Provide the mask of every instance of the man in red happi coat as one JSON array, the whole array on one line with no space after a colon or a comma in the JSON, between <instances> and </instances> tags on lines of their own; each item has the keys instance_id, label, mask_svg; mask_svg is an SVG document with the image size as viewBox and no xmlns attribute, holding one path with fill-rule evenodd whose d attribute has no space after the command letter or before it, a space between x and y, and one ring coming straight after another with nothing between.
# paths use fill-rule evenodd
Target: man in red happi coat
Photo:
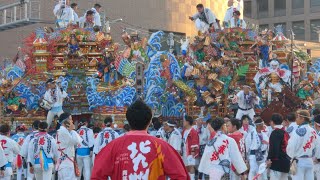
<instances>
[{"instance_id":1,"label":"man in red happi coat","mask_svg":"<svg viewBox=\"0 0 320 180\"><path fill-rule=\"evenodd\" d=\"M185 120L183 122L184 129L182 133L183 142L182 143L183 147L182 148L182 155L184 163L188 170L191 180L194 180L195 178L195 170L196 160L194 160L198 157L199 153L199 136L197 131L192 126L194 121L193 120L191 116L186 116Z\"/></svg>"},{"instance_id":2,"label":"man in red happi coat","mask_svg":"<svg viewBox=\"0 0 320 180\"><path fill-rule=\"evenodd\" d=\"M151 122L152 115L152 111L145 103L140 100L136 100L127 110L126 117L132 130L123 136L113 141L104 147L96 157L91 179L94 180L106 179L109 177L116 180L120 179L123 180L135 179L150 180L164 180L168 177L173 180L190 180L189 176L180 156L169 144L162 140L152 136L148 135L147 130Z\"/></svg>"}]
</instances>

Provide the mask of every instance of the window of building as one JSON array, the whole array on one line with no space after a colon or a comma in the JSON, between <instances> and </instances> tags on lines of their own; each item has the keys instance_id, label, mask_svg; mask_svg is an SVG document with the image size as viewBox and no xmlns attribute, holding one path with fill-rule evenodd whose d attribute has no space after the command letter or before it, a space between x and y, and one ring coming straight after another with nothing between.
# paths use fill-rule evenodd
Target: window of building
<instances>
[{"instance_id":1,"label":"window of building","mask_svg":"<svg viewBox=\"0 0 320 180\"><path fill-rule=\"evenodd\" d=\"M303 14L304 12L304 1L302 0L292 0L292 10L291 14L294 15Z\"/></svg>"},{"instance_id":2,"label":"window of building","mask_svg":"<svg viewBox=\"0 0 320 180\"><path fill-rule=\"evenodd\" d=\"M277 16L285 16L286 14L286 0L276 0L278 1L274 1L274 10L275 8L274 15Z\"/></svg>"},{"instance_id":3,"label":"window of building","mask_svg":"<svg viewBox=\"0 0 320 180\"><path fill-rule=\"evenodd\" d=\"M302 0L292 0L292 9L304 8L304 1Z\"/></svg>"},{"instance_id":4,"label":"window of building","mask_svg":"<svg viewBox=\"0 0 320 180\"><path fill-rule=\"evenodd\" d=\"M269 29L269 25L267 24L261 24L263 25L259 25L259 31L263 31L267 29Z\"/></svg>"},{"instance_id":5,"label":"window of building","mask_svg":"<svg viewBox=\"0 0 320 180\"><path fill-rule=\"evenodd\" d=\"M298 40L305 40L305 30L304 21L297 21L292 23L292 28L295 35L295 39Z\"/></svg>"},{"instance_id":6,"label":"window of building","mask_svg":"<svg viewBox=\"0 0 320 180\"><path fill-rule=\"evenodd\" d=\"M310 12L313 13L320 12L320 0L310 0Z\"/></svg>"},{"instance_id":7,"label":"window of building","mask_svg":"<svg viewBox=\"0 0 320 180\"><path fill-rule=\"evenodd\" d=\"M141 74L141 68L142 67L138 66L137 71L138 72L137 75L140 76Z\"/></svg>"},{"instance_id":8,"label":"window of building","mask_svg":"<svg viewBox=\"0 0 320 180\"><path fill-rule=\"evenodd\" d=\"M136 83L138 85L142 85L142 80L140 79L138 79Z\"/></svg>"},{"instance_id":9,"label":"window of building","mask_svg":"<svg viewBox=\"0 0 320 180\"><path fill-rule=\"evenodd\" d=\"M251 9L252 5L252 2L250 1L245 1L244 4L244 16L250 18L252 17L252 7Z\"/></svg>"},{"instance_id":10,"label":"window of building","mask_svg":"<svg viewBox=\"0 0 320 180\"><path fill-rule=\"evenodd\" d=\"M161 44L162 46L160 50L163 51L169 51L170 48L168 43L167 42L168 37L169 33L173 33L174 35L174 39L173 54L177 55L181 55L181 44L179 43L181 39L185 39L187 34L178 32L162 31L165 33L163 37L162 35ZM160 30L153 29L149 29L149 32L152 33L159 31Z\"/></svg>"},{"instance_id":11,"label":"window of building","mask_svg":"<svg viewBox=\"0 0 320 180\"><path fill-rule=\"evenodd\" d=\"M268 0L257 0L258 6L258 18L264 18L268 17Z\"/></svg>"},{"instance_id":12,"label":"window of building","mask_svg":"<svg viewBox=\"0 0 320 180\"><path fill-rule=\"evenodd\" d=\"M319 6L320 6L320 0L310 0L310 7Z\"/></svg>"},{"instance_id":13,"label":"window of building","mask_svg":"<svg viewBox=\"0 0 320 180\"><path fill-rule=\"evenodd\" d=\"M310 23L311 37L311 41L317 41L318 43L319 39L319 36L318 31L320 34L320 19L316 19L318 20L311 20Z\"/></svg>"},{"instance_id":14,"label":"window of building","mask_svg":"<svg viewBox=\"0 0 320 180\"><path fill-rule=\"evenodd\" d=\"M287 36L286 23L278 23L274 24L275 29L278 25L280 25L282 26L283 33L287 38Z\"/></svg>"}]
</instances>

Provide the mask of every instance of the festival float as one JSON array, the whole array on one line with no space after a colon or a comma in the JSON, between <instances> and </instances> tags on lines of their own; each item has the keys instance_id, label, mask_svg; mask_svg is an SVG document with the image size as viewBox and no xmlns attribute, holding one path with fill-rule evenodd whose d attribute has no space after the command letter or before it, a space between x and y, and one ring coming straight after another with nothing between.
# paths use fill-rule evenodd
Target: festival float
<instances>
[{"instance_id":1,"label":"festival float","mask_svg":"<svg viewBox=\"0 0 320 180\"><path fill-rule=\"evenodd\" d=\"M39 28L24 40L24 46L21 50L25 55L21 58L18 54L11 63L7 64L1 70L2 116L4 121L19 122L30 124L34 119L46 120L46 110L40 107L46 88L45 83L47 79L54 78L69 95L64 101L63 108L65 112L70 112L76 121L82 117L90 118L96 121L103 120L105 116L111 115L119 126L123 125L125 118L126 107L138 98L143 99L152 109L155 117L168 118L180 121L185 113L195 117L205 117L224 116L230 114L236 105L232 103L232 98L243 84L250 85L260 98L261 102L256 111L268 122L271 112L286 113L302 106L308 107L320 104L312 101L319 98L319 59L312 64L307 54L296 48L290 48L290 42L283 34L281 26L278 26L275 32L267 31L259 32L254 29L228 28L210 33L200 33L195 36L181 39L181 52L176 56L168 51L161 51L161 42L164 32L160 31L154 33L149 37L142 37L137 33L122 32L123 43L115 43L109 32L102 32L95 29L83 29L75 27L70 27L63 29Z\"/></svg>"}]
</instances>

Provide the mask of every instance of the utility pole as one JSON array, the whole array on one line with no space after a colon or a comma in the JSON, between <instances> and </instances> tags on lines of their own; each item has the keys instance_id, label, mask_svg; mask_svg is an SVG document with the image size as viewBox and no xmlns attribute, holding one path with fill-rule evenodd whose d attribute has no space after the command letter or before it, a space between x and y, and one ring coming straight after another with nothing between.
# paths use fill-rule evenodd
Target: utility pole
<instances>
[{"instance_id":1,"label":"utility pole","mask_svg":"<svg viewBox=\"0 0 320 180\"><path fill-rule=\"evenodd\" d=\"M111 24L119 22L123 21L122 20L120 17L119 19L111 20L112 21L109 20L105 21L105 26L104 24L105 30L105 32L108 34L110 34L111 30L110 25Z\"/></svg>"},{"instance_id":2,"label":"utility pole","mask_svg":"<svg viewBox=\"0 0 320 180\"><path fill-rule=\"evenodd\" d=\"M172 32L168 34L167 43L167 44L169 47L169 52L172 53L174 49L174 35Z\"/></svg>"},{"instance_id":3,"label":"utility pole","mask_svg":"<svg viewBox=\"0 0 320 180\"><path fill-rule=\"evenodd\" d=\"M290 79L291 86L291 90L293 93L293 74L292 70L293 71L294 55L293 47L294 43L294 33L292 29L290 31L291 49L291 78L290 76L291 80Z\"/></svg>"}]
</instances>

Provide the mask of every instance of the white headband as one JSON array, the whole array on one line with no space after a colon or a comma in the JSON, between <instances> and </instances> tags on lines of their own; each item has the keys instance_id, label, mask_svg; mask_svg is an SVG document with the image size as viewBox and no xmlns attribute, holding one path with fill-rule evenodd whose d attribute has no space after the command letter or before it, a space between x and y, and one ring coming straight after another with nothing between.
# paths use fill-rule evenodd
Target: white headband
<instances>
[{"instance_id":1,"label":"white headband","mask_svg":"<svg viewBox=\"0 0 320 180\"><path fill-rule=\"evenodd\" d=\"M263 125L265 123L263 122L259 123L253 123L256 125Z\"/></svg>"},{"instance_id":2,"label":"white headband","mask_svg":"<svg viewBox=\"0 0 320 180\"><path fill-rule=\"evenodd\" d=\"M167 125L171 127L175 127L175 124L173 124L166 122Z\"/></svg>"}]
</instances>

